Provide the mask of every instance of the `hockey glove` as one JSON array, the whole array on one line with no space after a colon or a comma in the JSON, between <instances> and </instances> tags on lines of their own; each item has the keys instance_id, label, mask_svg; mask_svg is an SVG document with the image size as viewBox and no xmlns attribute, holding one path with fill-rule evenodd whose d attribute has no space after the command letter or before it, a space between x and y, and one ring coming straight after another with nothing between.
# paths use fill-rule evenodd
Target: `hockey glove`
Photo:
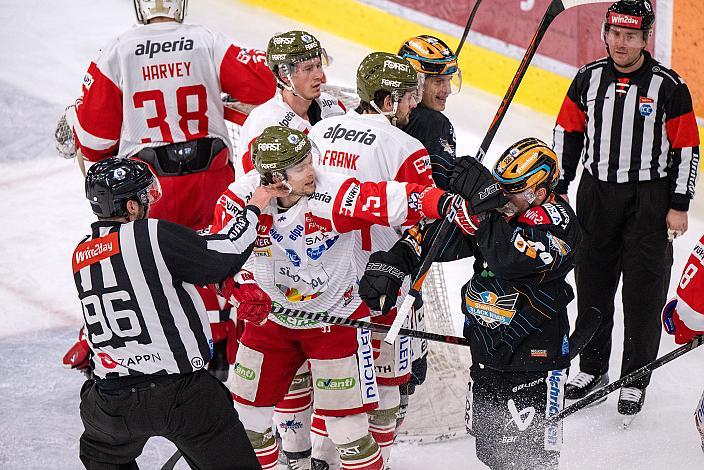
<instances>
[{"instance_id":1,"label":"hockey glove","mask_svg":"<svg viewBox=\"0 0 704 470\"><path fill-rule=\"evenodd\" d=\"M496 182L491 173L481 162L470 156L466 156L457 160L450 182L450 189L460 195L467 200L468 209L469 215L475 215L482 212L502 207L508 202L508 198L504 195L498 182Z\"/></svg>"},{"instance_id":2,"label":"hockey glove","mask_svg":"<svg viewBox=\"0 0 704 470\"><path fill-rule=\"evenodd\" d=\"M678 344L685 344L693 340L698 335L704 332L691 330L680 318L676 309L678 301L678 299L671 299L664 307L662 311L662 321L665 331L669 334L675 336L675 342Z\"/></svg>"},{"instance_id":3,"label":"hockey glove","mask_svg":"<svg viewBox=\"0 0 704 470\"><path fill-rule=\"evenodd\" d=\"M364 275L360 281L359 288L359 295L371 310L377 311L381 311L382 315L387 314L396 304L400 288L407 273L400 266L404 264L402 259L397 255L392 252L383 252L379 251L372 254L366 267Z\"/></svg>"},{"instance_id":4,"label":"hockey glove","mask_svg":"<svg viewBox=\"0 0 704 470\"><path fill-rule=\"evenodd\" d=\"M473 214L468 208L469 202L465 200L462 200L454 217L453 221L462 231L465 235L474 235L479 226L480 221L484 218L484 212L480 215ZM439 201L439 212L444 215L447 215L452 210L453 198L460 197L452 193L446 192L441 197Z\"/></svg>"},{"instance_id":5,"label":"hockey glove","mask_svg":"<svg viewBox=\"0 0 704 470\"><path fill-rule=\"evenodd\" d=\"M79 339L66 353L63 358L63 366L72 369L85 373L87 376L90 372L90 365L91 351L86 336L85 327L82 327L79 333Z\"/></svg>"},{"instance_id":6,"label":"hockey glove","mask_svg":"<svg viewBox=\"0 0 704 470\"><path fill-rule=\"evenodd\" d=\"M271 300L267 293L260 288L256 282L252 273L243 270L238 273L232 278L228 278L221 284L221 295L227 299L232 305L236 306L238 320L245 320L262 326L265 323L269 313L271 312L272 304Z\"/></svg>"}]
</instances>

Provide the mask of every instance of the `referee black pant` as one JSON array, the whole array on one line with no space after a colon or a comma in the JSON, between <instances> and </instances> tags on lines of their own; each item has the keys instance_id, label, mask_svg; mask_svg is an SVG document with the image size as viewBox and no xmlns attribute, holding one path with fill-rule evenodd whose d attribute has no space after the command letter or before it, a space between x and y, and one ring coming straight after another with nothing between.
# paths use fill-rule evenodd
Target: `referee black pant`
<instances>
[{"instance_id":1,"label":"referee black pant","mask_svg":"<svg viewBox=\"0 0 704 470\"><path fill-rule=\"evenodd\" d=\"M584 170L577 193L577 215L582 227L583 238L577 254L575 271L577 290L578 312L577 326L592 306L603 313L603 322L593 338L580 354L580 371L595 375L608 372L611 352L615 296L620 277L622 279L622 298L624 317L624 340L621 373L622 377L657 358L661 331L660 312L666 300L672 262L672 244L667 241L666 215L669 209L669 182L667 178L637 183L611 183L599 181ZM649 375L630 384L641 389L647 387L650 379Z\"/></svg>"},{"instance_id":2,"label":"referee black pant","mask_svg":"<svg viewBox=\"0 0 704 470\"><path fill-rule=\"evenodd\" d=\"M141 454L148 439L153 436L163 436L176 445L191 468L207 470L215 469L250 470L261 469L250 442L234 408L231 394L224 385L206 371L200 370L194 373L157 376L140 383L117 388L102 386L100 382L87 381L81 391L80 415L84 425L84 431L80 439L80 458L87 470L131 470L138 469L135 459Z\"/></svg>"}]
</instances>

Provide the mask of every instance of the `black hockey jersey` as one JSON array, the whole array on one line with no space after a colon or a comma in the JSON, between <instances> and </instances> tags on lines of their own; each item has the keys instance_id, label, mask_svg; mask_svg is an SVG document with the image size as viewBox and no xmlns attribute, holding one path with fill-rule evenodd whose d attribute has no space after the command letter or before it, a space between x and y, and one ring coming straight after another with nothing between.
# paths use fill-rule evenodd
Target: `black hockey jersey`
<instances>
[{"instance_id":1,"label":"black hockey jersey","mask_svg":"<svg viewBox=\"0 0 704 470\"><path fill-rule=\"evenodd\" d=\"M419 140L428 151L431 163L433 178L437 187L447 190L449 186L449 180L456 160L456 143L454 129L448 118L443 114L419 104L412 112L409 122L403 129L406 133Z\"/></svg>"},{"instance_id":2,"label":"black hockey jersey","mask_svg":"<svg viewBox=\"0 0 704 470\"><path fill-rule=\"evenodd\" d=\"M189 229L166 221L148 219L127 223L100 221L92 224L92 234L84 239L74 251L72 263L75 282L82 306L88 341L92 350L96 376L102 379L147 374L187 373L203 368L210 359L212 351L212 337L204 304L194 284L218 283L239 270L249 256L255 239L259 210L248 205L229 225L229 230L220 235L201 236Z\"/></svg>"},{"instance_id":3,"label":"black hockey jersey","mask_svg":"<svg viewBox=\"0 0 704 470\"><path fill-rule=\"evenodd\" d=\"M575 253L580 236L579 224L571 207L561 199L555 199L530 209L508 221L499 213L491 212L476 231L475 274L462 289L462 310L465 316L464 335L471 341L472 357L474 361L498 370L509 371L530 371L563 369L570 364L569 323L566 306L574 297L572 288L564 278L574 267Z\"/></svg>"}]
</instances>

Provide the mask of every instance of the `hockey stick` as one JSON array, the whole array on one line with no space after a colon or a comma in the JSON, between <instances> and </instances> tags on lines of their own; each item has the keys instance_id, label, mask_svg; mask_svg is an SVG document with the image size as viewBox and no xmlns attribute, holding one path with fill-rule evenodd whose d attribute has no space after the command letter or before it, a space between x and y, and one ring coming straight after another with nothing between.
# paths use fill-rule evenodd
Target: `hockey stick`
<instances>
[{"instance_id":1,"label":"hockey stick","mask_svg":"<svg viewBox=\"0 0 704 470\"><path fill-rule=\"evenodd\" d=\"M161 468L160 470L173 470L175 466L182 456L182 455L181 451L177 449L174 453L165 463Z\"/></svg>"},{"instance_id":2,"label":"hockey stick","mask_svg":"<svg viewBox=\"0 0 704 470\"><path fill-rule=\"evenodd\" d=\"M561 411L546 420L551 422L559 421L618 389L650 373L654 370L664 365L682 355L704 344L704 335L699 335L688 343L655 360L620 379L613 382L595 391L576 402L568 406Z\"/></svg>"},{"instance_id":3,"label":"hockey stick","mask_svg":"<svg viewBox=\"0 0 704 470\"><path fill-rule=\"evenodd\" d=\"M459 54L465 42L469 32L475 16L482 1L483 0L477 0L472 10L468 19L462 36L458 44L457 48L455 52L455 58L459 57Z\"/></svg>"},{"instance_id":4,"label":"hockey stick","mask_svg":"<svg viewBox=\"0 0 704 470\"><path fill-rule=\"evenodd\" d=\"M293 318L305 319L313 321L336 325L368 330L381 333L387 333L391 327L387 325L378 324L365 321L345 318L332 315L322 312L317 313L286 309L278 309L275 313ZM400 335L444 343L454 344L464 346L470 346L470 341L463 337L433 333L405 328L400 328Z\"/></svg>"},{"instance_id":5,"label":"hockey stick","mask_svg":"<svg viewBox=\"0 0 704 470\"><path fill-rule=\"evenodd\" d=\"M475 157L480 163L484 158L491 144L534 55L547 30L555 18L561 13L567 9L583 5L605 2L610 0L552 0L545 13L504 96ZM445 219L443 219L429 250L422 261L418 272L414 279L409 293L398 312L398 318L402 324L408 315L413 304L419 293L426 275L432 264L446 240L453 225L453 220L461 200L456 197L451 211ZM385 338L385 342L391 344L395 338L393 329Z\"/></svg>"}]
</instances>

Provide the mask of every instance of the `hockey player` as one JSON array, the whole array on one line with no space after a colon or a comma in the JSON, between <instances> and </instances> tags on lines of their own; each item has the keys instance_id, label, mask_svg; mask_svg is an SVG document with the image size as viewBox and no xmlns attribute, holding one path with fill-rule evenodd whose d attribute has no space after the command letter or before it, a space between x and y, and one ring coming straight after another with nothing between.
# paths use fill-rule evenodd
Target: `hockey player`
<instances>
[{"instance_id":1,"label":"hockey player","mask_svg":"<svg viewBox=\"0 0 704 470\"><path fill-rule=\"evenodd\" d=\"M306 359L310 361L315 412L325 418L327 430L339 453L344 469L382 469L383 460L379 447L369 433L366 411L377 407L378 395L369 332L293 318L290 311L324 312L354 319L367 318L369 314L357 295L358 268L355 259L355 238L351 232L375 224L404 225L422 216L437 218L444 214L452 196L431 186L397 182L363 183L344 175L315 171L312 164L317 152L303 132L279 126L266 128L252 145L256 170L233 183L218 201L213 227L226 223L239 211L259 184L276 184L289 186L290 194L265 209L260 216L254 251L254 280L274 301L269 321L261 327L247 324L237 352L233 390L236 406L264 469L275 468L278 450L271 432L273 407L283 398L296 372Z\"/></svg>"},{"instance_id":2,"label":"hockey player","mask_svg":"<svg viewBox=\"0 0 704 470\"><path fill-rule=\"evenodd\" d=\"M407 59L418 73L422 84L422 94L420 103L411 113L410 121L402 130L419 140L428 151L434 180L438 188L447 189L456 156L456 143L454 129L450 121L442 112L450 95L458 93L461 88L461 74L455 54L443 41L433 36L421 35L406 40L400 49L398 55ZM401 407L398 425L402 423L406 411L409 395L413 394L416 387L425 381L427 370L427 340L413 338L411 342L412 346L412 370L409 382L401 386ZM423 329L425 325L422 298L414 305L412 326L416 329ZM455 234L459 234L455 228Z\"/></svg>"},{"instance_id":3,"label":"hockey player","mask_svg":"<svg viewBox=\"0 0 704 470\"><path fill-rule=\"evenodd\" d=\"M400 130L397 126L407 123L419 94L418 75L407 60L386 52L373 52L363 59L357 70L357 91L361 100L360 107L344 115L330 118L315 125L309 135L319 150L319 157L315 163L319 172L332 172L345 174L363 181L383 181L390 180L428 185L433 184L427 151L419 141ZM370 432L379 445L387 463L393 441L400 401L399 385L409 382L411 368L411 339L399 336L394 345L385 344L381 333L372 333L379 394L379 407L370 412ZM358 243L362 250L356 253L360 276L372 251L389 250L399 238L403 228L375 226L356 234ZM334 448L325 444L325 427L322 419L314 416L313 431L313 458L332 468L336 467L338 458ZM395 317L395 310L390 315L373 319L389 325Z\"/></svg>"},{"instance_id":4,"label":"hockey player","mask_svg":"<svg viewBox=\"0 0 704 470\"><path fill-rule=\"evenodd\" d=\"M95 162L113 155L138 159L148 163L160 181L165 196L150 209L152 217L181 224L196 230L208 227L218 197L235 178L230 159L232 150L223 116L222 91L245 103L262 104L274 94L275 82L262 51L244 49L227 43L223 37L201 26L183 24L188 0L133 0L139 25L120 35L103 48L95 62L91 62L83 82L83 95L67 113L67 120L74 130L77 146L88 160ZM202 291L211 320L217 322L228 315L213 294ZM223 332L214 331L217 341ZM70 350L65 359L71 360Z\"/></svg>"},{"instance_id":5,"label":"hockey player","mask_svg":"<svg viewBox=\"0 0 704 470\"><path fill-rule=\"evenodd\" d=\"M470 192L461 191L463 197L482 202L465 206L460 212L469 223L462 228L466 236L474 238L477 246L474 274L462 290L465 337L471 341L472 363L470 370L472 381L468 400L471 406L470 423L476 437L476 451L478 458L492 469L525 468L536 469L557 468L562 437L560 424L546 425L545 418L559 412L564 402L563 391L569 359L567 304L575 297L565 277L574 265L573 257L580 234L574 213L567 203L553 194L559 173L556 155L547 145L537 139L529 138L518 142L505 151L494 166L493 175L473 158L466 157L459 161L451 182L452 188L473 187ZM428 235L436 224L430 225L421 222L387 253L374 253L360 284L360 295L372 309L379 307L381 296L386 295L386 302L395 295L406 273L411 273L419 263L422 252L432 240ZM508 200L507 204L495 190L497 182ZM453 259L447 252L445 259Z\"/></svg>"},{"instance_id":6,"label":"hockey player","mask_svg":"<svg viewBox=\"0 0 704 470\"><path fill-rule=\"evenodd\" d=\"M254 109L247 118L241 130L241 140L246 144L234 164L238 179L253 169L249 146L268 126L279 125L307 133L317 122L328 117L344 114L344 106L329 94L321 92L321 85L326 82L324 67L328 65L328 58L325 50L314 36L304 31L290 31L272 36L267 47L267 64L276 78L278 91L270 100ZM291 467L303 470L310 466L311 438L312 389L308 364L306 362L299 370L286 397L276 407L274 418L276 429L282 439L282 449Z\"/></svg>"},{"instance_id":7,"label":"hockey player","mask_svg":"<svg viewBox=\"0 0 704 470\"><path fill-rule=\"evenodd\" d=\"M442 40L428 35L421 35L406 40L399 51L398 55L408 60L419 74L422 84L422 95L420 103L411 113L410 122L402 129L420 141L429 152L434 181L439 188L447 189L456 156L456 143L454 129L448 118L442 113L445 109L448 96L460 92L462 79L456 56Z\"/></svg>"},{"instance_id":8,"label":"hockey player","mask_svg":"<svg viewBox=\"0 0 704 470\"><path fill-rule=\"evenodd\" d=\"M85 429L80 439L80 458L87 469L137 468L136 460L149 438L156 435L165 437L176 445L193 469L261 469L232 404L232 399L226 388L202 368L210 359L212 341L205 308L193 284L223 282L223 294L249 306L239 310L240 318L258 323L265 319L272 300L251 285L237 283L233 278L249 256L256 237L257 216L278 193L274 188L257 188L241 211L234 215L220 234L202 237L192 230L170 222L147 219L152 206L161 195L160 184L144 162L112 157L93 165L87 173L85 189L93 211L99 220L92 225L92 233L84 238L73 253L73 271L79 298L82 305L87 343L93 352L95 380L87 380L81 390L80 414Z\"/></svg>"},{"instance_id":9,"label":"hockey player","mask_svg":"<svg viewBox=\"0 0 704 470\"><path fill-rule=\"evenodd\" d=\"M696 245L685 266L677 288L676 297L668 302L662 311L662 319L664 328L667 334L674 335L676 344L684 344L690 342L695 336L704 334L704 235ZM702 442L702 448L704 452L704 392L695 413L695 424L701 436Z\"/></svg>"},{"instance_id":10,"label":"hockey player","mask_svg":"<svg viewBox=\"0 0 704 470\"><path fill-rule=\"evenodd\" d=\"M291 31L273 36L268 42L266 63L273 73L276 79L278 91L269 101L253 110L246 119L241 131L241 138L244 145L235 165L237 178L254 169L249 146L267 126L278 125L295 129L307 133L313 125L328 117L344 114L346 110L338 99L321 91L321 86L327 82L324 69L329 61L326 51L314 36L304 31Z\"/></svg>"}]
</instances>

